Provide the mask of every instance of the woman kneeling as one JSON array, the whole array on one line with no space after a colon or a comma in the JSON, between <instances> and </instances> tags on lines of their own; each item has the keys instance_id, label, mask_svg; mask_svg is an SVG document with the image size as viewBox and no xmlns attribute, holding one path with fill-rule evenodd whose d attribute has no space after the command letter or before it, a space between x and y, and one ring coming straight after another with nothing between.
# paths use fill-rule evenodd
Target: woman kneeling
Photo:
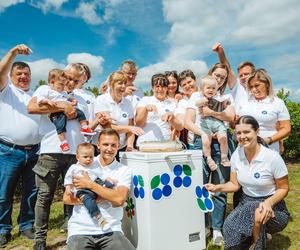
<instances>
[{"instance_id":1,"label":"woman kneeling","mask_svg":"<svg viewBox=\"0 0 300 250\"><path fill-rule=\"evenodd\" d=\"M212 185L214 184L206 184L206 188L212 192L236 192L241 186L243 191L242 199L238 206L229 214L225 221L223 226L224 234L225 249L266 249L266 233L272 234L283 230L286 226L290 217L283 199L287 196L289 188L288 183L288 171L286 166L280 155L276 152L262 145L263 141L258 135L259 125L257 121L251 116L243 116L238 119L235 128L239 145L231 158L231 170L230 181L224 184Z\"/></svg>"}]
</instances>

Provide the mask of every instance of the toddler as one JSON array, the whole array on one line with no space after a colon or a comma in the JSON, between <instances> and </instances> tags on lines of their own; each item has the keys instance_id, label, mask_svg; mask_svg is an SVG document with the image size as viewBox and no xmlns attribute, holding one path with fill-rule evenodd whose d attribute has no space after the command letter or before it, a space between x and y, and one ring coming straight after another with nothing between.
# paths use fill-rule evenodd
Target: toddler
<instances>
[{"instance_id":1,"label":"toddler","mask_svg":"<svg viewBox=\"0 0 300 250\"><path fill-rule=\"evenodd\" d=\"M59 69L54 69L49 72L48 80L49 86L44 92L37 96L37 100L38 104L47 104L53 107L62 107L67 102L71 103L72 107L77 105L77 100L72 96L73 92L69 93L65 90L66 80L64 71ZM60 147L63 153L69 152L70 148L65 136L67 120L68 120L64 112L57 112L50 114L49 118L55 126L58 136L61 142ZM88 122L84 113L80 109L76 108L76 118L79 122L81 126L81 134L88 136L96 134L88 127Z\"/></svg>"},{"instance_id":2,"label":"toddler","mask_svg":"<svg viewBox=\"0 0 300 250\"><path fill-rule=\"evenodd\" d=\"M221 153L221 164L225 167L230 167L230 162L227 156L228 154L227 129L223 121L220 120L211 116L206 117L201 117L200 123L200 127L202 132L201 135L203 147L203 153L206 158L207 163L210 169L213 171L217 169L217 165L211 156L211 143L213 135L216 134L218 141L220 145ZM200 88L200 93L202 98L196 101L196 106L201 107L207 106L211 109L218 112L222 112L226 107L228 101L218 102L214 97L217 92L217 83L215 79L211 76L207 76L201 79Z\"/></svg>"},{"instance_id":3,"label":"toddler","mask_svg":"<svg viewBox=\"0 0 300 250\"><path fill-rule=\"evenodd\" d=\"M76 157L78 161L76 164L71 165L66 174L64 181L65 191L68 195L75 194L77 198L79 198L88 211L92 218L96 219L103 230L109 229L109 225L107 221L103 217L97 204L97 194L87 189L81 189L77 190L73 185L72 180L73 176L80 175L85 171L93 181L105 187L109 188L113 188L115 185L107 180L103 181L99 176L101 175L101 169L98 164L93 164L94 160L94 148L92 144L86 142L80 144L77 146Z\"/></svg>"}]
</instances>

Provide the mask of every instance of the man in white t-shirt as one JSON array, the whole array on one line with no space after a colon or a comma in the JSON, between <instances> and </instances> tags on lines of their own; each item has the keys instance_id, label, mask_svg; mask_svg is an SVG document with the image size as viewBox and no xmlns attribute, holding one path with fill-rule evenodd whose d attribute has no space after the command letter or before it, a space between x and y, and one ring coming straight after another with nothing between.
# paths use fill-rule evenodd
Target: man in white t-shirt
<instances>
[{"instance_id":1,"label":"man in white t-shirt","mask_svg":"<svg viewBox=\"0 0 300 250\"><path fill-rule=\"evenodd\" d=\"M25 45L18 45L9 51L0 63L0 118L1 122L0 127L0 247L4 247L11 238L12 223L11 218L14 192L20 177L22 182L21 191L22 195L20 212L18 220L20 234L32 240L34 236L33 226L34 220L34 208L36 200L37 190L35 184L35 176L32 169L36 162L38 157L39 145L41 138L39 134L39 126L40 116L29 115L27 112L27 105L31 98L32 92L30 91L31 73L29 65L23 62L18 62L12 63L16 56L19 54L29 55L31 52L30 48ZM7 78L10 69L10 82Z\"/></svg>"},{"instance_id":2,"label":"man in white t-shirt","mask_svg":"<svg viewBox=\"0 0 300 250\"><path fill-rule=\"evenodd\" d=\"M89 245L89 249L134 250L133 246L124 235L121 228L121 222L123 215L123 205L130 191L131 179L131 173L128 167L116 161L115 157L119 148L119 135L114 129L106 129L101 131L99 136L98 147L100 151L100 155L95 158L95 162L99 167L99 173L105 179L110 178L116 182L116 188L110 189L93 182L88 175L84 173L73 178L73 185L78 189L88 189L98 194L102 204L98 206L102 215L108 223L109 227L106 231L99 226L98 222L89 215L88 211L77 198L65 192L64 197L64 203L69 204L75 204L72 216L69 221L68 226L68 249L73 250L79 250L86 249Z\"/></svg>"}]
</instances>

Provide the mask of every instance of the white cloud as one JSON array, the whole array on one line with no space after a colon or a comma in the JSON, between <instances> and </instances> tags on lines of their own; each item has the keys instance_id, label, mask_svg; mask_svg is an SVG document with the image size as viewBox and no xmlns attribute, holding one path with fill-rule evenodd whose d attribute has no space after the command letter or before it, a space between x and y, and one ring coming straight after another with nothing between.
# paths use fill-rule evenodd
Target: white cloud
<instances>
[{"instance_id":1,"label":"white cloud","mask_svg":"<svg viewBox=\"0 0 300 250\"><path fill-rule=\"evenodd\" d=\"M0 13L4 11L7 8L13 5L20 4L18 3L22 3L26 0L4 0L0 1Z\"/></svg>"},{"instance_id":2,"label":"white cloud","mask_svg":"<svg viewBox=\"0 0 300 250\"><path fill-rule=\"evenodd\" d=\"M89 2L91 3L84 2L80 2L79 6L78 7L75 11L76 15L81 18L87 23L93 25L97 25L103 23L103 21L97 12L97 5L96 1L94 2Z\"/></svg>"},{"instance_id":3,"label":"white cloud","mask_svg":"<svg viewBox=\"0 0 300 250\"><path fill-rule=\"evenodd\" d=\"M151 88L151 76L157 73L164 73L164 71L177 70L178 74L182 71L187 69L191 69L197 77L207 73L207 66L205 62L199 60L195 60L187 61L181 60L183 61L167 61L161 62L154 64L149 65L138 70L138 73L136 81L135 80L136 85L145 90Z\"/></svg>"},{"instance_id":4,"label":"white cloud","mask_svg":"<svg viewBox=\"0 0 300 250\"><path fill-rule=\"evenodd\" d=\"M57 62L50 58L44 58L46 59L36 60L38 61L27 62L29 65L31 69L32 75L32 85L35 86L39 81L40 80L44 80L47 82L48 77L48 73L51 69L58 68L64 68L65 65Z\"/></svg>"},{"instance_id":5,"label":"white cloud","mask_svg":"<svg viewBox=\"0 0 300 250\"><path fill-rule=\"evenodd\" d=\"M51 10L57 11L61 9L62 5L67 2L69 1L67 0L45 0L41 1L37 1L36 3L32 3L35 7L39 8L44 12L42 13L46 13Z\"/></svg>"},{"instance_id":6,"label":"white cloud","mask_svg":"<svg viewBox=\"0 0 300 250\"><path fill-rule=\"evenodd\" d=\"M80 62L84 63L88 65L91 71L92 78L90 79L89 83L99 85L98 80L99 76L103 73L103 65L104 61L103 57L94 55L87 53L72 53L67 56L66 62L69 63L73 63ZM34 86L40 81L38 80L43 80L47 81L48 77L48 73L51 69L58 68L63 69L66 65L66 63L58 62L50 58L45 58L40 60L29 62L28 63L31 69L32 75L32 85Z\"/></svg>"},{"instance_id":7,"label":"white cloud","mask_svg":"<svg viewBox=\"0 0 300 250\"><path fill-rule=\"evenodd\" d=\"M300 100L300 88L296 89L296 90L292 92L291 97L293 99L299 102Z\"/></svg>"}]
</instances>

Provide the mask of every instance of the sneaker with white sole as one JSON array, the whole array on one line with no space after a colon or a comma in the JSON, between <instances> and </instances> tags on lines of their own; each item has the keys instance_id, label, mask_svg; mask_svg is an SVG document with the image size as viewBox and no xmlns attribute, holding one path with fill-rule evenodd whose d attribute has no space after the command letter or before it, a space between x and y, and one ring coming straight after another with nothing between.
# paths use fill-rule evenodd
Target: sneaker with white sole
<instances>
[{"instance_id":1,"label":"sneaker with white sole","mask_svg":"<svg viewBox=\"0 0 300 250\"><path fill-rule=\"evenodd\" d=\"M223 236L221 231L219 230L213 230L213 245L216 246L222 246L223 244Z\"/></svg>"}]
</instances>

